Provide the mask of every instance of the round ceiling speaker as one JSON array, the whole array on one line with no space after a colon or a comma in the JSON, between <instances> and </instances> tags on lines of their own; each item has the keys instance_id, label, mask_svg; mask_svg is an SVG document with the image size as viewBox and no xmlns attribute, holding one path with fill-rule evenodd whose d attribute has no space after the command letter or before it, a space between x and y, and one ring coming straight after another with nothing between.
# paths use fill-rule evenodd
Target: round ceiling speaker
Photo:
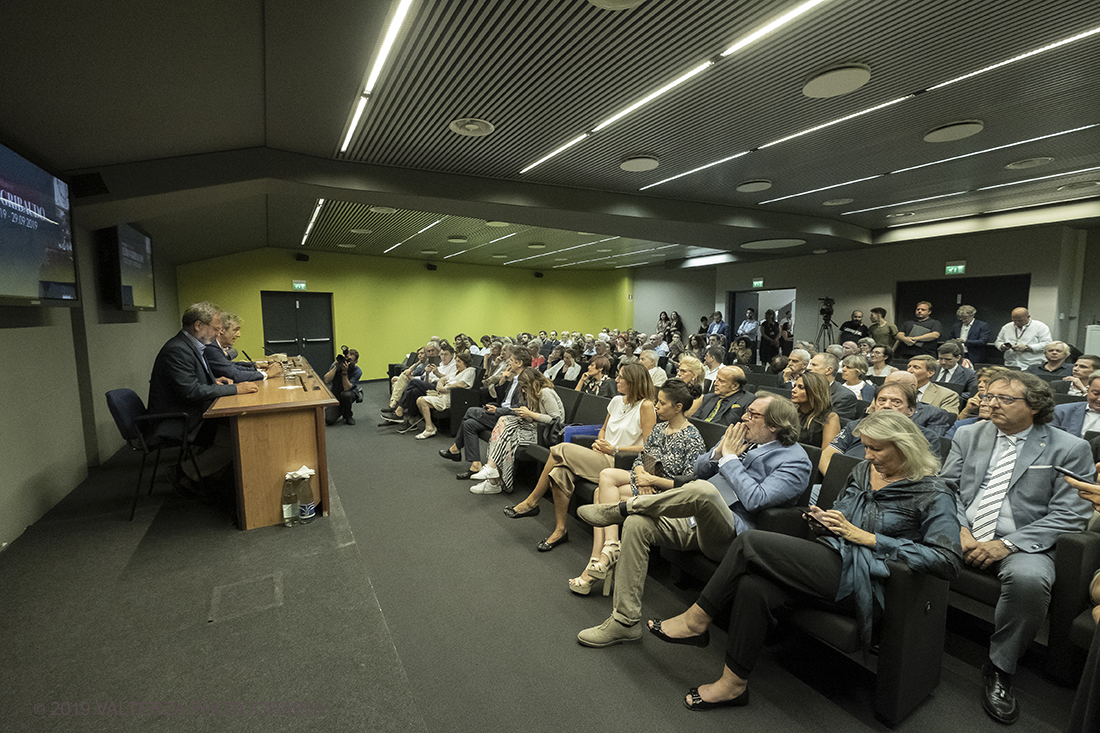
<instances>
[{"instance_id":1,"label":"round ceiling speaker","mask_svg":"<svg viewBox=\"0 0 1100 733\"><path fill-rule=\"evenodd\" d=\"M735 189L739 192L758 192L770 189L773 185L771 181L764 179L760 179L758 180L754 180L746 181L738 185Z\"/></svg>"},{"instance_id":2,"label":"round ceiling speaker","mask_svg":"<svg viewBox=\"0 0 1100 733\"><path fill-rule=\"evenodd\" d=\"M984 123L979 120L964 120L937 127L930 130L924 135L924 141L932 143L939 143L960 140L977 134L984 129Z\"/></svg>"},{"instance_id":3,"label":"round ceiling speaker","mask_svg":"<svg viewBox=\"0 0 1100 733\"><path fill-rule=\"evenodd\" d=\"M589 0L590 4L600 9L616 11L631 9L641 4L645 0Z\"/></svg>"},{"instance_id":4,"label":"round ceiling speaker","mask_svg":"<svg viewBox=\"0 0 1100 733\"><path fill-rule=\"evenodd\" d=\"M480 137L488 135L494 131L495 126L488 121L475 118L460 118L449 122L449 129L459 135L473 137Z\"/></svg>"},{"instance_id":5,"label":"round ceiling speaker","mask_svg":"<svg viewBox=\"0 0 1100 733\"><path fill-rule=\"evenodd\" d=\"M871 78L870 68L862 65L846 65L822 72L810 78L805 84L802 91L805 96L811 98L826 98L838 96L849 93L865 85Z\"/></svg>"},{"instance_id":6,"label":"round ceiling speaker","mask_svg":"<svg viewBox=\"0 0 1100 733\"><path fill-rule=\"evenodd\" d=\"M648 156L633 156L625 159L620 163L620 168L625 171L630 172L642 172L652 170L659 166L659 161L656 157Z\"/></svg>"},{"instance_id":7,"label":"round ceiling speaker","mask_svg":"<svg viewBox=\"0 0 1100 733\"><path fill-rule=\"evenodd\" d=\"M755 250L761 250L778 249L798 246L805 244L805 240L799 239L772 239L768 240L761 240L745 243L739 246L744 249Z\"/></svg>"}]
</instances>

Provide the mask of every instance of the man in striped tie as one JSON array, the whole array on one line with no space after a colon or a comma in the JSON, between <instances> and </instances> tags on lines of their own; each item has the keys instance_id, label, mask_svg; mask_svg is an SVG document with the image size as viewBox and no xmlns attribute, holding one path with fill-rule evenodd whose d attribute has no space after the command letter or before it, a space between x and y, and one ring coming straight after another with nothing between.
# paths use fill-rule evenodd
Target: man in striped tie
<instances>
[{"instance_id":1,"label":"man in striped tie","mask_svg":"<svg viewBox=\"0 0 1100 733\"><path fill-rule=\"evenodd\" d=\"M1010 371L991 382L981 400L990 406L990 420L959 429L940 476L959 487L958 508L964 559L972 568L995 574L1001 580L1001 592L996 608L988 663L983 670L985 712L1000 723L1011 724L1019 717L1019 706L1012 692L1012 678L1018 662L1046 615L1055 573L1054 558L1055 544L1059 534L1084 530L1093 507L1078 495L1053 468L1059 465L1078 475L1088 477L1096 475L1088 443L1049 425L1053 417L1054 399L1046 383L1034 375Z\"/></svg>"}]
</instances>

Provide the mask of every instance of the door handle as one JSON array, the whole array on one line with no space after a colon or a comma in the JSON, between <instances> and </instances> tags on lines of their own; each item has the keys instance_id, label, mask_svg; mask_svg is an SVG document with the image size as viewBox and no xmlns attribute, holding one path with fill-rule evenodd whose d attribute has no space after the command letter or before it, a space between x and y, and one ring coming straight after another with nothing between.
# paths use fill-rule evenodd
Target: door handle
<instances>
[{"instance_id":1,"label":"door handle","mask_svg":"<svg viewBox=\"0 0 1100 733\"><path fill-rule=\"evenodd\" d=\"M332 340L329 338L315 338L313 339L307 338L302 340L306 342L328 342Z\"/></svg>"},{"instance_id":2,"label":"door handle","mask_svg":"<svg viewBox=\"0 0 1100 733\"><path fill-rule=\"evenodd\" d=\"M296 343L296 340L292 339L287 340L267 340L267 343L272 344L277 344Z\"/></svg>"}]
</instances>

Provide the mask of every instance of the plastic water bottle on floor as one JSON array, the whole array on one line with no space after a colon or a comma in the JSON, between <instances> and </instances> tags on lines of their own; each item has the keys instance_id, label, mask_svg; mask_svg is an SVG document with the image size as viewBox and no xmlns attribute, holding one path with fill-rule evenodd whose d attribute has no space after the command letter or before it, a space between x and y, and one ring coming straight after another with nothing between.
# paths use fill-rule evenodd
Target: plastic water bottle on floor
<instances>
[{"instance_id":1,"label":"plastic water bottle on floor","mask_svg":"<svg viewBox=\"0 0 1100 733\"><path fill-rule=\"evenodd\" d=\"M283 524L288 527L298 523L299 519L298 490L298 481L291 477L291 474L287 474L285 478L282 493Z\"/></svg>"}]
</instances>

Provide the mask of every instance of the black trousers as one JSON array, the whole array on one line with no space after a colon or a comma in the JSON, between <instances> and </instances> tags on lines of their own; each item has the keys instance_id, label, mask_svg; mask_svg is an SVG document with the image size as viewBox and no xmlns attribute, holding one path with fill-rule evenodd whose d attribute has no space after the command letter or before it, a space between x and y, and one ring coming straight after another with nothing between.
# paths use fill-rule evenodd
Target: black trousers
<instances>
[{"instance_id":1,"label":"black trousers","mask_svg":"<svg viewBox=\"0 0 1100 733\"><path fill-rule=\"evenodd\" d=\"M489 413L482 407L469 407L466 412L455 440L455 446L464 453L466 460L471 463L480 462L480 444L478 432L483 429L494 429L499 416L494 413Z\"/></svg>"},{"instance_id":2,"label":"black trousers","mask_svg":"<svg viewBox=\"0 0 1100 733\"><path fill-rule=\"evenodd\" d=\"M726 664L736 675L747 679L753 669L768 633L778 622L777 615L786 609L811 604L832 603L839 587L842 565L840 554L822 543L772 532L753 530L737 536L717 570L702 592L697 604L714 619L726 608L731 609ZM837 610L855 615L855 599L849 596L837 604Z\"/></svg>"},{"instance_id":3,"label":"black trousers","mask_svg":"<svg viewBox=\"0 0 1100 733\"><path fill-rule=\"evenodd\" d=\"M418 398L427 394L427 393L433 386L419 378L416 378L409 381L397 404L403 408L403 415L419 414L416 404Z\"/></svg>"}]
</instances>

